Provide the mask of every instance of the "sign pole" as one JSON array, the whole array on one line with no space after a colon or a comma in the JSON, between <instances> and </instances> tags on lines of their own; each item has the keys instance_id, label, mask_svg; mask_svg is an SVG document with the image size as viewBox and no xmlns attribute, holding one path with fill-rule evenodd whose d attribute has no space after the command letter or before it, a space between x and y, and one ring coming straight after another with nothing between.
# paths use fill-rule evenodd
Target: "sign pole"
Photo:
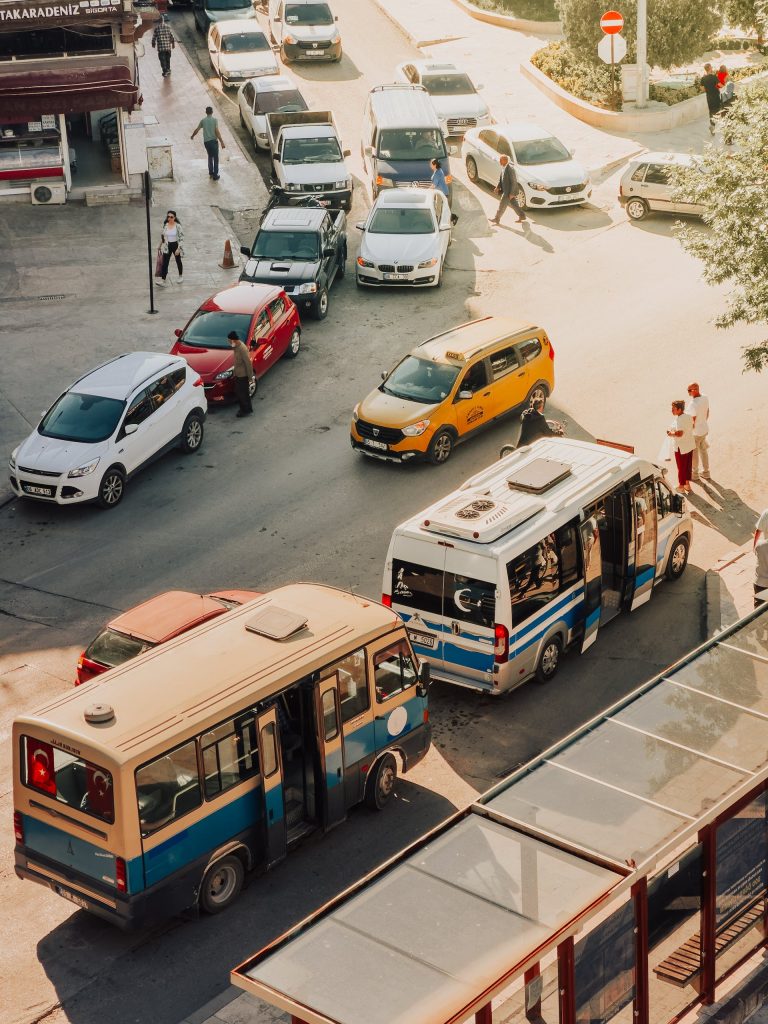
<instances>
[{"instance_id":1,"label":"sign pole","mask_svg":"<svg viewBox=\"0 0 768 1024\"><path fill-rule=\"evenodd\" d=\"M614 49L614 34L610 34L610 39L611 74L611 88L612 106L615 106L615 72Z\"/></svg>"},{"instance_id":2,"label":"sign pole","mask_svg":"<svg viewBox=\"0 0 768 1024\"><path fill-rule=\"evenodd\" d=\"M637 53L636 58L638 63L636 107L643 108L647 105L647 87L646 74L647 52L647 0L637 0Z\"/></svg>"},{"instance_id":3,"label":"sign pole","mask_svg":"<svg viewBox=\"0 0 768 1024\"><path fill-rule=\"evenodd\" d=\"M143 172L144 182L146 220L147 247L148 259L150 308L147 312L155 315L158 311L154 306L154 271L152 254L150 207L152 196L152 184L150 175L148 170Z\"/></svg>"}]
</instances>

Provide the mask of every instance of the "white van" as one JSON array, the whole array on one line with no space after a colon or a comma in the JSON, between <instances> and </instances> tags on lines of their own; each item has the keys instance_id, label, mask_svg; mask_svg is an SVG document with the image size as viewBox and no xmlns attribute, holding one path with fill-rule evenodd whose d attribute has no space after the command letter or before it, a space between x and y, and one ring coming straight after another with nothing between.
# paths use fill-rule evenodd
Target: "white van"
<instances>
[{"instance_id":1,"label":"white van","mask_svg":"<svg viewBox=\"0 0 768 1024\"><path fill-rule=\"evenodd\" d=\"M395 528L384 570L383 600L404 618L416 652L432 664L432 677L499 695L535 676L543 682L553 678L565 649L573 645L584 651L596 640L598 629L623 609L634 610L650 599L656 582L679 578L686 567L693 526L682 496L673 493L658 467L614 446L547 437L505 456L455 491Z\"/></svg>"},{"instance_id":2,"label":"white van","mask_svg":"<svg viewBox=\"0 0 768 1024\"><path fill-rule=\"evenodd\" d=\"M338 18L333 13L328 3L323 0L269 0L268 5L269 28L274 42L279 43L281 56L285 63L298 60L317 61L327 60L338 62L342 57L342 43L337 24Z\"/></svg>"}]
</instances>

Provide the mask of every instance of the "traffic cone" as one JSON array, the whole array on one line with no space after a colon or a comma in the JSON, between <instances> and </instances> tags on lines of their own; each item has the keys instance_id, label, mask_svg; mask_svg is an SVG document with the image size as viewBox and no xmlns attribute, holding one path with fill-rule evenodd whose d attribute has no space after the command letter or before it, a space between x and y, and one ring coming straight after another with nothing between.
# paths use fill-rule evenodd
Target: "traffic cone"
<instances>
[{"instance_id":1,"label":"traffic cone","mask_svg":"<svg viewBox=\"0 0 768 1024\"><path fill-rule=\"evenodd\" d=\"M219 265L222 269L230 269L235 268L239 263L235 261L230 240L228 239L225 243L223 258Z\"/></svg>"}]
</instances>

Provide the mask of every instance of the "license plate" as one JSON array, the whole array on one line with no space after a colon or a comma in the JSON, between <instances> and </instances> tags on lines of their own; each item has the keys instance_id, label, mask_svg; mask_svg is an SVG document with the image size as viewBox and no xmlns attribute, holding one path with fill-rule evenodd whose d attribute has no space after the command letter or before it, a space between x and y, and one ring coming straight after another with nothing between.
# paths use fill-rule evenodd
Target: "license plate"
<instances>
[{"instance_id":1,"label":"license plate","mask_svg":"<svg viewBox=\"0 0 768 1024\"><path fill-rule=\"evenodd\" d=\"M309 50L304 52L307 57L320 57L324 56L324 51L318 50Z\"/></svg>"},{"instance_id":2,"label":"license plate","mask_svg":"<svg viewBox=\"0 0 768 1024\"><path fill-rule=\"evenodd\" d=\"M383 274L384 280L395 281L408 280L408 275L406 274L388 273Z\"/></svg>"},{"instance_id":3,"label":"license plate","mask_svg":"<svg viewBox=\"0 0 768 1024\"><path fill-rule=\"evenodd\" d=\"M371 439L363 438L363 444L371 448L382 450L387 450L388 446L386 443L381 442Z\"/></svg>"},{"instance_id":4,"label":"license plate","mask_svg":"<svg viewBox=\"0 0 768 1024\"><path fill-rule=\"evenodd\" d=\"M27 484L23 482L22 488L25 493L29 494L49 497L53 496L54 491L52 487Z\"/></svg>"},{"instance_id":5,"label":"license plate","mask_svg":"<svg viewBox=\"0 0 768 1024\"><path fill-rule=\"evenodd\" d=\"M435 635L423 633L416 630L408 629L408 633L413 643L423 646L430 649L435 649L437 639Z\"/></svg>"},{"instance_id":6,"label":"license plate","mask_svg":"<svg viewBox=\"0 0 768 1024\"><path fill-rule=\"evenodd\" d=\"M70 902L85 910L89 909L89 905L87 901L81 897L61 887L57 886L55 888L56 893Z\"/></svg>"}]
</instances>

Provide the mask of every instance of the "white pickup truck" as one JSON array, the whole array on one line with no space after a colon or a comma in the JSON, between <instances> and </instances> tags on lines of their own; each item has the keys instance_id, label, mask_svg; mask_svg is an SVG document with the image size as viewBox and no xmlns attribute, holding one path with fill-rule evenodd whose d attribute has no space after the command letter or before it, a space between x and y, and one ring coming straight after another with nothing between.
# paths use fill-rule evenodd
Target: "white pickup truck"
<instances>
[{"instance_id":1,"label":"white pickup truck","mask_svg":"<svg viewBox=\"0 0 768 1024\"><path fill-rule=\"evenodd\" d=\"M351 207L353 182L350 171L345 162L350 150L342 150L340 138L331 111L300 111L266 114L267 132L273 167L273 182L282 201L288 204L312 196L325 206L340 207L348 211Z\"/></svg>"}]
</instances>

